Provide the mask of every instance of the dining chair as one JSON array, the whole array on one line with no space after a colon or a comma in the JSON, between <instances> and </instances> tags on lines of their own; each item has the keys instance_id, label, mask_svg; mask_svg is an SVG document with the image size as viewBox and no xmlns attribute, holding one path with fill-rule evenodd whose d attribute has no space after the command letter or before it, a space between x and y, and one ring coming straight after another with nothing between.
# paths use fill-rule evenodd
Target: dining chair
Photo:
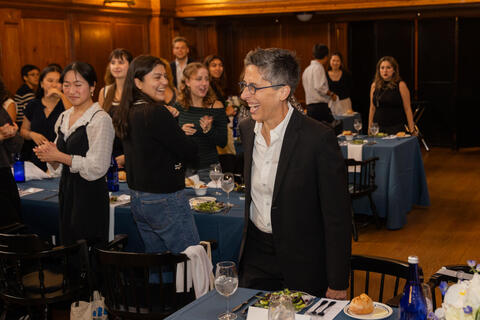
<instances>
[{"instance_id":1,"label":"dining chair","mask_svg":"<svg viewBox=\"0 0 480 320\"><path fill-rule=\"evenodd\" d=\"M425 111L426 107L428 103L427 101L412 101L412 105L415 109L413 112L413 118L414 126L417 132L417 136L418 138L423 144L427 152L430 150L425 140L424 136L420 130L418 124L422 117ZM406 125L406 129L408 132L408 128Z\"/></svg>"},{"instance_id":2,"label":"dining chair","mask_svg":"<svg viewBox=\"0 0 480 320\"><path fill-rule=\"evenodd\" d=\"M363 292L367 294L372 291L371 297L374 301L383 302L394 307L398 306L401 296L404 283L408 278L408 271L409 267L408 262L398 260L384 257L380 257L360 255L351 255L351 261L350 284L350 299ZM364 278L364 287L358 287L355 279L359 280ZM421 280L423 283L423 273L420 267L420 274ZM393 293L387 296L383 293L387 291ZM379 294L372 297L375 293Z\"/></svg>"},{"instance_id":3,"label":"dining chair","mask_svg":"<svg viewBox=\"0 0 480 320\"><path fill-rule=\"evenodd\" d=\"M2 235L0 237L0 296L5 304L2 317L8 319L8 312L20 307L26 309L30 318L41 316L44 320L49 318L49 306L60 302L73 301L87 295L90 290L90 272L86 241L81 240L71 245L52 248L42 247L45 243L35 235Z\"/></svg>"},{"instance_id":4,"label":"dining chair","mask_svg":"<svg viewBox=\"0 0 480 320\"><path fill-rule=\"evenodd\" d=\"M376 161L380 159L377 156L366 160L360 161L353 159L345 159L345 163L347 168L347 173L348 179L347 183L350 196L352 200L368 197L371 209L377 228L380 228L380 222L375 204L372 197L372 193L378 188L375 182L375 167ZM358 232L355 220L355 215L352 207L352 217L353 235L354 241L358 241Z\"/></svg>"},{"instance_id":5,"label":"dining chair","mask_svg":"<svg viewBox=\"0 0 480 320\"><path fill-rule=\"evenodd\" d=\"M428 282L429 287L430 285L433 307L434 311L437 307L437 297L436 293L440 290L437 289L442 281L451 282L456 282L460 279L464 279L463 274L467 273L468 274L473 274L472 268L467 265L450 265L445 268L457 272L456 276L451 276L439 273L436 273L431 276ZM443 295L440 294L439 297L441 297L441 301L443 301Z\"/></svg>"}]
</instances>

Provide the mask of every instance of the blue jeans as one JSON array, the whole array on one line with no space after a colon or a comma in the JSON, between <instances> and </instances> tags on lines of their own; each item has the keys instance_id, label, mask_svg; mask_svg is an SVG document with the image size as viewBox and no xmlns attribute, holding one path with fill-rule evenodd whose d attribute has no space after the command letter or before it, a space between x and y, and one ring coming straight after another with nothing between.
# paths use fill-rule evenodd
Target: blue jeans
<instances>
[{"instance_id":1,"label":"blue jeans","mask_svg":"<svg viewBox=\"0 0 480 320\"><path fill-rule=\"evenodd\" d=\"M185 250L189 246L199 244L200 239L194 219L189 207L187 198L183 190L167 194L162 194L142 192L131 190L131 207L132 213L145 246L145 253L162 253L168 251L175 253L179 253Z\"/></svg>"}]
</instances>

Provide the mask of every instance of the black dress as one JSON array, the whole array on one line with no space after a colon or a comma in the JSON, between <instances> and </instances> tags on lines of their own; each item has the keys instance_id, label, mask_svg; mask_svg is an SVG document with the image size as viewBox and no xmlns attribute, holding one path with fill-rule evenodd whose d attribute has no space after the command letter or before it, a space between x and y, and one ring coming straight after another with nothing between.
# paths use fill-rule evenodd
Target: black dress
<instances>
[{"instance_id":1,"label":"black dress","mask_svg":"<svg viewBox=\"0 0 480 320\"><path fill-rule=\"evenodd\" d=\"M60 220L60 235L61 243L65 245L71 244L80 239L86 239L89 245L99 245L106 244L108 239L109 205L109 200L107 184L105 176L93 181L88 181L81 177L79 173L71 173L69 166L64 166L62 172L59 190ZM65 141L63 132L61 130L63 119L63 115L57 134L58 134L57 145L59 151L72 155L78 155L84 157L89 149L88 137L86 129L89 122L84 125L77 128ZM101 111L97 111L92 116L91 121L96 114Z\"/></svg>"},{"instance_id":2,"label":"black dress","mask_svg":"<svg viewBox=\"0 0 480 320\"><path fill-rule=\"evenodd\" d=\"M386 87L379 89L375 89L373 96L373 103L375 107L374 121L379 124L380 131L389 134L395 134L400 131L405 131L406 117L403 105L403 101L399 89L399 84L393 88L394 89Z\"/></svg>"},{"instance_id":3,"label":"black dress","mask_svg":"<svg viewBox=\"0 0 480 320\"><path fill-rule=\"evenodd\" d=\"M48 141L55 141L56 135L54 127L57 120L60 115L65 109L61 98L59 101L51 112L48 117L44 114L45 106L42 104L41 99L35 99L30 101L24 111L24 115L30 122L30 130L34 132L42 134ZM47 167L46 163L39 160L32 149L36 146L34 140L25 140L22 152L22 159L25 161L30 161L44 171L47 171Z\"/></svg>"}]
</instances>

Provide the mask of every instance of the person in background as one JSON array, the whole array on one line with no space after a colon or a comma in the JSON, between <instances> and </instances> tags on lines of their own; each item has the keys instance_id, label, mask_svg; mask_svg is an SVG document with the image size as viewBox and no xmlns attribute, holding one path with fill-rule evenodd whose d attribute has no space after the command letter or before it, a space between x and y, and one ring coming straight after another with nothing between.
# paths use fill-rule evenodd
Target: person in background
<instances>
[{"instance_id":1,"label":"person in background","mask_svg":"<svg viewBox=\"0 0 480 320\"><path fill-rule=\"evenodd\" d=\"M202 181L206 182L209 181L209 165L219 162L216 146L224 147L227 143L227 119L223 104L217 100L215 95L209 84L210 82L210 76L207 67L201 63L195 62L190 64L184 69L182 82L179 96L175 105L179 112L178 121L180 126L187 136L191 136L198 146L198 157L190 166L191 172L187 174L197 173Z\"/></svg>"},{"instance_id":2,"label":"person in background","mask_svg":"<svg viewBox=\"0 0 480 320\"><path fill-rule=\"evenodd\" d=\"M405 126L407 126L409 132L415 135L415 129L410 101L410 93L406 84L401 78L399 72L399 67L397 62L392 56L384 56L377 63L374 81L371 86L370 95L370 109L368 126L369 132L373 121L378 123L380 132L391 134L395 134L401 131L405 131Z\"/></svg>"},{"instance_id":3,"label":"person in background","mask_svg":"<svg viewBox=\"0 0 480 320\"><path fill-rule=\"evenodd\" d=\"M98 102L109 115L113 118L115 112L118 110L129 65L133 59L133 57L131 53L125 49L121 48L117 48L112 51L109 57L109 63L106 69L105 78L104 78L106 86L100 90ZM125 164L125 158L121 140L115 136L112 155L115 159L119 168L123 168Z\"/></svg>"},{"instance_id":4,"label":"person in background","mask_svg":"<svg viewBox=\"0 0 480 320\"><path fill-rule=\"evenodd\" d=\"M131 195L131 209L147 253L162 253L168 251L179 254L189 246L198 244L199 237L193 216L190 211L185 193L185 162L195 158L197 151L195 143L184 134L169 111L163 107L165 99L165 89L168 85L166 66L160 59L152 56L143 55L135 58L130 64L119 109L114 118L115 131L122 140L126 158L127 180Z\"/></svg>"},{"instance_id":5,"label":"person in background","mask_svg":"<svg viewBox=\"0 0 480 320\"><path fill-rule=\"evenodd\" d=\"M327 46L323 44L315 44L313 48L313 54L314 60L311 60L310 64L304 71L302 78L303 86L305 91L305 95L307 107L307 115L319 121L323 121L329 123L331 123L334 119L328 106L328 102L331 100L336 101L337 97L329 88L324 66L328 60L328 56L329 50Z\"/></svg>"},{"instance_id":6,"label":"person in background","mask_svg":"<svg viewBox=\"0 0 480 320\"><path fill-rule=\"evenodd\" d=\"M283 49L271 48L251 50L244 59L245 71L240 87L241 96L250 106L251 118L241 122L240 129L245 157L244 171L246 190L244 231L240 255L240 286L273 291L285 288L293 288L321 297L336 299L346 299L349 282L349 269L351 250L351 203L346 182L346 170L336 137L329 127L302 114L289 103L299 81L300 67L294 53Z\"/></svg>"},{"instance_id":7,"label":"person in background","mask_svg":"<svg viewBox=\"0 0 480 320\"><path fill-rule=\"evenodd\" d=\"M24 115L23 111L26 106L30 100L33 100L36 96L35 91L36 93L39 82L40 69L36 65L26 64L21 69L21 74L24 84L17 90L15 95L14 100L17 106L17 117L16 122L20 129L23 119Z\"/></svg>"},{"instance_id":8,"label":"person in background","mask_svg":"<svg viewBox=\"0 0 480 320\"><path fill-rule=\"evenodd\" d=\"M188 55L189 53L189 47L187 41L184 37L175 37L172 42L173 49L173 53L175 60L170 63L170 65L173 77L173 83L176 88L180 90L180 86L183 76L183 72L185 68L191 61Z\"/></svg>"},{"instance_id":9,"label":"person in background","mask_svg":"<svg viewBox=\"0 0 480 320\"><path fill-rule=\"evenodd\" d=\"M16 104L12 98L5 85L1 76L0 77L0 103L1 107L6 110L10 117L14 123L16 121L17 109Z\"/></svg>"},{"instance_id":10,"label":"person in background","mask_svg":"<svg viewBox=\"0 0 480 320\"><path fill-rule=\"evenodd\" d=\"M204 59L204 63L207 67L210 74L210 85L219 101L224 105L227 118L227 122L230 121L229 117L235 117L236 111L232 105L228 103L226 90L227 88L225 71L224 70L224 61L219 55L209 55ZM224 172L235 172L236 152L234 142L233 131L230 125L228 125L228 136L227 145L222 148L217 146L217 150L221 167Z\"/></svg>"},{"instance_id":11,"label":"person in background","mask_svg":"<svg viewBox=\"0 0 480 320\"><path fill-rule=\"evenodd\" d=\"M175 103L177 98L177 90L174 85L172 73L170 65L167 60L163 58L159 58L163 63L165 66L168 81L168 85L165 89L165 105L174 116L175 117L179 116L178 115L178 110L172 107Z\"/></svg>"},{"instance_id":12,"label":"person in background","mask_svg":"<svg viewBox=\"0 0 480 320\"><path fill-rule=\"evenodd\" d=\"M341 115L351 113L353 113L352 104L350 97L352 84L352 78L350 73L346 69L343 62L343 58L340 52L335 52L331 55L327 75L329 89L339 98L335 100L331 99L329 101L329 106L333 115Z\"/></svg>"},{"instance_id":13,"label":"person in background","mask_svg":"<svg viewBox=\"0 0 480 320\"><path fill-rule=\"evenodd\" d=\"M5 226L16 222L20 222L20 216L21 212L20 207L20 199L16 182L12 174L11 166L12 162L12 154L20 152L22 146L23 140L19 134L18 127L4 108L0 108L0 201L1 205L0 226Z\"/></svg>"},{"instance_id":14,"label":"person in background","mask_svg":"<svg viewBox=\"0 0 480 320\"><path fill-rule=\"evenodd\" d=\"M22 159L25 161L30 161L44 171L48 171L46 163L39 160L33 151L34 147L42 144L48 141L54 141L56 137L54 126L60 114L71 106L71 104L62 92L62 87L60 82L60 78L62 71L58 65L52 64L42 70L39 81L41 81L37 91L37 98L30 101L24 111L24 117L20 132L25 141L22 151Z\"/></svg>"},{"instance_id":15,"label":"person in background","mask_svg":"<svg viewBox=\"0 0 480 320\"><path fill-rule=\"evenodd\" d=\"M92 98L97 79L95 71L91 65L83 62L74 62L65 68L60 78L66 96L71 102L73 107L63 112L59 117L55 125L57 136L55 143L47 141L38 146L34 150L38 158L44 162L48 162L52 169L57 169L61 166L61 176L59 188L60 224L60 239L62 244L66 245L71 244L80 239L86 239L89 245L106 245L108 238L109 206L109 198L107 184L105 177L110 164L114 135L114 131L111 118L98 104L93 102Z\"/></svg>"}]
</instances>

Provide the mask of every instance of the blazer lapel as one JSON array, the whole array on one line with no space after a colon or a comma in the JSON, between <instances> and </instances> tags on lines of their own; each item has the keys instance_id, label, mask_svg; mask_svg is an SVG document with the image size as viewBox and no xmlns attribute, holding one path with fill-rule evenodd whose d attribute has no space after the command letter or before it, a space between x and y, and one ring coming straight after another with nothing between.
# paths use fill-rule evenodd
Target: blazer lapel
<instances>
[{"instance_id":1,"label":"blazer lapel","mask_svg":"<svg viewBox=\"0 0 480 320\"><path fill-rule=\"evenodd\" d=\"M252 166L252 158L254 143L255 134L254 133L255 121L252 119L248 119L248 124L246 127L246 131L244 134L242 143L244 147L244 162L245 160L244 168L248 169L244 171L244 182L248 189L246 192L249 196L250 194L251 168Z\"/></svg>"},{"instance_id":2,"label":"blazer lapel","mask_svg":"<svg viewBox=\"0 0 480 320\"><path fill-rule=\"evenodd\" d=\"M296 110L294 110L287 127L284 136L278 164L277 169L272 200L272 206L276 202L276 198L278 194L284 177L287 172L289 161L294 151L295 146L298 138L299 133L298 131L301 127L303 120L304 116Z\"/></svg>"}]
</instances>

